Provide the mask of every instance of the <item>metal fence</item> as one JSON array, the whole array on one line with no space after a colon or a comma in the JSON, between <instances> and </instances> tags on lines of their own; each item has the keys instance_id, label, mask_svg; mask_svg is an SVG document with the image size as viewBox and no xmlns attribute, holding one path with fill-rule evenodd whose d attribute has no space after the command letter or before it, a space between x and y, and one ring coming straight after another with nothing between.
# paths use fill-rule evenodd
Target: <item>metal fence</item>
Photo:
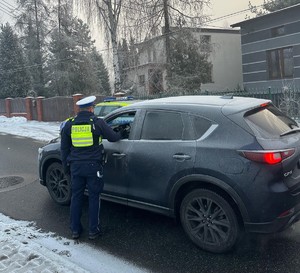
<instances>
[{"instance_id":1,"label":"metal fence","mask_svg":"<svg viewBox=\"0 0 300 273\"><path fill-rule=\"evenodd\" d=\"M259 98L267 99L271 100L274 104L276 106L289 116L297 120L300 120L300 89L291 88L272 89L270 88L266 90L230 91L224 91L220 92L216 91L211 92L205 91L190 93L180 93L164 92L152 95L142 94L134 94L134 99L141 100L159 98L170 96L187 95L226 95L231 94L235 96L239 96ZM61 121L69 117L74 115L73 97L53 97L43 99L43 121ZM25 98L17 98L12 100L11 107L12 113L21 113L26 112L25 102ZM0 115L5 115L5 100L0 98ZM33 108L33 119L36 119L36 108L34 103ZM104 97L99 95L96 101L97 103L103 101Z\"/></svg>"},{"instance_id":2,"label":"metal fence","mask_svg":"<svg viewBox=\"0 0 300 273\"><path fill-rule=\"evenodd\" d=\"M11 101L11 111L15 113L26 113L25 98L16 98Z\"/></svg>"},{"instance_id":3,"label":"metal fence","mask_svg":"<svg viewBox=\"0 0 300 273\"><path fill-rule=\"evenodd\" d=\"M5 100L1 99L0 100L0 115L5 115L6 113L6 109L5 106L6 108L5 104Z\"/></svg>"},{"instance_id":4,"label":"metal fence","mask_svg":"<svg viewBox=\"0 0 300 273\"><path fill-rule=\"evenodd\" d=\"M60 121L65 120L65 119L74 115L73 97L53 97L49 98L43 99L43 120L46 121Z\"/></svg>"}]
</instances>

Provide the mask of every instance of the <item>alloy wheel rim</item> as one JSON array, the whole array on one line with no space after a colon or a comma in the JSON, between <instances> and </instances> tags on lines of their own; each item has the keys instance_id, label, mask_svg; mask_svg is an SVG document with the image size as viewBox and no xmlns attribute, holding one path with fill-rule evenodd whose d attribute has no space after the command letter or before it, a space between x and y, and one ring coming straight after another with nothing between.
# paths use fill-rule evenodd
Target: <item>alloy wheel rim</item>
<instances>
[{"instance_id":1,"label":"alloy wheel rim","mask_svg":"<svg viewBox=\"0 0 300 273\"><path fill-rule=\"evenodd\" d=\"M52 171L49 176L50 187L52 192L55 196L57 200L61 200L63 201L68 195L68 182L66 177L62 171L58 169L56 169Z\"/></svg>"},{"instance_id":2,"label":"alloy wheel rim","mask_svg":"<svg viewBox=\"0 0 300 273\"><path fill-rule=\"evenodd\" d=\"M192 200L188 204L186 210L186 218L191 235L206 244L215 245L219 245L224 242L228 239L231 228L230 222L226 213L215 201L209 198L205 197L197 197Z\"/></svg>"}]
</instances>

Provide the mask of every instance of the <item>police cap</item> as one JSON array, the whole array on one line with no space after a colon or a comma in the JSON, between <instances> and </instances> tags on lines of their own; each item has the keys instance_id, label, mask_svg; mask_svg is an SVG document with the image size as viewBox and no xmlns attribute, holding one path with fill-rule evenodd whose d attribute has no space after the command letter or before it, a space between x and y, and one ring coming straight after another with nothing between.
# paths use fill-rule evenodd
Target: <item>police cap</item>
<instances>
[{"instance_id":1,"label":"police cap","mask_svg":"<svg viewBox=\"0 0 300 273\"><path fill-rule=\"evenodd\" d=\"M76 105L80 107L81 108L86 108L94 105L94 100L95 102L96 98L95 96L90 96L86 97L76 102Z\"/></svg>"}]
</instances>

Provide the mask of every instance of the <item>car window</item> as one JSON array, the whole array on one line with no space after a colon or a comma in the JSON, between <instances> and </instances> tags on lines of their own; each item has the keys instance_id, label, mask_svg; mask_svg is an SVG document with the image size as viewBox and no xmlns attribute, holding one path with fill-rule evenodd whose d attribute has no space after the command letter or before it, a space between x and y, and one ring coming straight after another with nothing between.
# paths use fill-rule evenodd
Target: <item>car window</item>
<instances>
[{"instance_id":1,"label":"car window","mask_svg":"<svg viewBox=\"0 0 300 273\"><path fill-rule=\"evenodd\" d=\"M108 125L116 131L118 131L117 132L121 130L125 132L125 135L122 136L123 139L130 138L130 134L132 129L132 127L135 117L135 111L131 112L129 112L123 113L110 119L106 121Z\"/></svg>"},{"instance_id":2,"label":"car window","mask_svg":"<svg viewBox=\"0 0 300 273\"><path fill-rule=\"evenodd\" d=\"M274 138L287 131L293 128L298 127L297 123L288 117L283 114L283 113L273 106L269 106L266 108L262 108L252 111L248 112L245 116L246 121L249 125L255 134L259 137L270 139Z\"/></svg>"},{"instance_id":3,"label":"car window","mask_svg":"<svg viewBox=\"0 0 300 273\"><path fill-rule=\"evenodd\" d=\"M109 121L108 123L111 127L113 126L117 126L125 124L130 124L134 121L134 117L135 117L134 113L126 113L121 115L120 115Z\"/></svg>"},{"instance_id":4,"label":"car window","mask_svg":"<svg viewBox=\"0 0 300 273\"><path fill-rule=\"evenodd\" d=\"M184 127L182 117L180 113L171 112L157 111L150 111L146 113L141 135L141 139L154 140L180 140L182 139Z\"/></svg>"},{"instance_id":5,"label":"car window","mask_svg":"<svg viewBox=\"0 0 300 273\"><path fill-rule=\"evenodd\" d=\"M105 106L103 109L102 114L101 112L102 116L104 116L113 111L121 107L122 106Z\"/></svg>"},{"instance_id":6,"label":"car window","mask_svg":"<svg viewBox=\"0 0 300 273\"><path fill-rule=\"evenodd\" d=\"M104 106L95 106L94 110L94 114L97 116L99 116L101 111L102 110Z\"/></svg>"},{"instance_id":7,"label":"car window","mask_svg":"<svg viewBox=\"0 0 300 273\"><path fill-rule=\"evenodd\" d=\"M115 110L121 107L122 106L115 106L117 105L112 106L106 105L104 106L96 106L94 110L94 114L97 116L101 116L102 117Z\"/></svg>"},{"instance_id":8,"label":"car window","mask_svg":"<svg viewBox=\"0 0 300 273\"><path fill-rule=\"evenodd\" d=\"M212 122L205 118L197 116L192 116L192 120L195 132L195 139L198 139L202 137L207 130L211 127L212 123Z\"/></svg>"}]
</instances>

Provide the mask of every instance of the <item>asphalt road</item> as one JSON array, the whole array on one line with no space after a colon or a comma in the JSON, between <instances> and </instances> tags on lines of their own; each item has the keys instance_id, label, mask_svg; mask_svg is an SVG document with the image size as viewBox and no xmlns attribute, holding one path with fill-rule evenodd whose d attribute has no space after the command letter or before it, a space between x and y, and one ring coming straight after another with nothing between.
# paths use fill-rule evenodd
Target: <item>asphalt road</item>
<instances>
[{"instance_id":1,"label":"asphalt road","mask_svg":"<svg viewBox=\"0 0 300 273\"><path fill-rule=\"evenodd\" d=\"M88 240L86 231L81 240L98 248L155 272L168 273L193 273L202 272L227 273L231 272L242 273L300 273L300 223L296 224L291 228L281 233L272 235L252 235L246 234L239 244L232 252L222 255L210 254L199 249L188 240L179 224L172 219L152 213L107 202L102 202L102 209L101 218L105 233L103 237L92 243ZM56 232L59 236L70 237L69 224L69 207L62 207L57 205L51 200L46 188L40 185L37 179L37 150L43 143L28 139L4 135L0 135L0 212L13 218L20 220L35 221L39 227L47 231ZM21 183L5 187L1 186L1 180L19 177L25 179ZM83 216L83 224L87 227L86 201Z\"/></svg>"}]
</instances>

